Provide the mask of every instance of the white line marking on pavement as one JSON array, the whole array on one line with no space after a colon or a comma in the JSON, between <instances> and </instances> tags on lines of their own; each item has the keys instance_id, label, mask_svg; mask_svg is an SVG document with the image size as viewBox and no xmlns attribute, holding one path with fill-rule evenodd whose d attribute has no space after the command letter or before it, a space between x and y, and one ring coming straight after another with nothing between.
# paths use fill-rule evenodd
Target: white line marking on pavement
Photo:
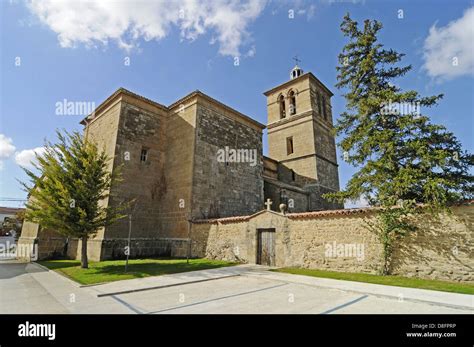
<instances>
[{"instance_id":1,"label":"white line marking on pavement","mask_svg":"<svg viewBox=\"0 0 474 347\"><path fill-rule=\"evenodd\" d=\"M356 299L350 301L344 304L340 305L328 310L321 313L322 314L328 314L340 309L351 305L364 299L368 297L368 295L364 295Z\"/></svg>"},{"instance_id":2,"label":"white line marking on pavement","mask_svg":"<svg viewBox=\"0 0 474 347\"><path fill-rule=\"evenodd\" d=\"M216 298L202 301L186 305L178 306L173 307L157 311L149 312L149 314L161 313L162 312L174 310L187 307L199 305L211 302L239 296L250 294L258 292L272 289L288 285L289 284L280 284L273 286L259 289L230 295Z\"/></svg>"}]
</instances>

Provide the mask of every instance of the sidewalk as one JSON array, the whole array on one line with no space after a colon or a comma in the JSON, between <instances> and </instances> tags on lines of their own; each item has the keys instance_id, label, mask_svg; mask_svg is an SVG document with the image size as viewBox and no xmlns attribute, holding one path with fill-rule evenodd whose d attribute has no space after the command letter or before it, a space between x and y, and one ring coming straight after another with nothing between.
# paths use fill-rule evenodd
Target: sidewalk
<instances>
[{"instance_id":1,"label":"sidewalk","mask_svg":"<svg viewBox=\"0 0 474 347\"><path fill-rule=\"evenodd\" d=\"M106 313L129 314L134 312L110 298L97 298L94 292L86 288L80 288L79 284L53 271L47 271L45 268L34 263L30 263L26 265L26 273L32 277L59 305L63 307L66 313L85 314ZM41 313L48 313L51 309L51 307L46 306L41 308ZM30 296L31 301L34 301L36 294L31 291Z\"/></svg>"}]
</instances>

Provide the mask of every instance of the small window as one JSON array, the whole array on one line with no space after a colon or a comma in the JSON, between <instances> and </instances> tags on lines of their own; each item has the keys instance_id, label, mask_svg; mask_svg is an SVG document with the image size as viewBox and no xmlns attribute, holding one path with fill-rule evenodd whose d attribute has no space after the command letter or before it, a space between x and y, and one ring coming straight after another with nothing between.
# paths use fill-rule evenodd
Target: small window
<instances>
[{"instance_id":1,"label":"small window","mask_svg":"<svg viewBox=\"0 0 474 347\"><path fill-rule=\"evenodd\" d=\"M296 180L296 176L294 170L291 170L291 173L292 181L295 181Z\"/></svg>"},{"instance_id":2,"label":"small window","mask_svg":"<svg viewBox=\"0 0 474 347\"><path fill-rule=\"evenodd\" d=\"M294 151L293 141L293 137L289 137L286 139L287 151L287 155L289 155L293 153Z\"/></svg>"},{"instance_id":3,"label":"small window","mask_svg":"<svg viewBox=\"0 0 474 347\"><path fill-rule=\"evenodd\" d=\"M140 161L142 162L146 162L148 157L148 149L144 148L142 148L140 157Z\"/></svg>"}]
</instances>

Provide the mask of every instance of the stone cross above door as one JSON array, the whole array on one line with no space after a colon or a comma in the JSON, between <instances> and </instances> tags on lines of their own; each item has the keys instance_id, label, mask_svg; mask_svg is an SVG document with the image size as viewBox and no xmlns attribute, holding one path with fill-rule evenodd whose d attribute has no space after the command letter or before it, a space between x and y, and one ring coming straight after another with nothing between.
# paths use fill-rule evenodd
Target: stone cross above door
<instances>
[{"instance_id":1,"label":"stone cross above door","mask_svg":"<svg viewBox=\"0 0 474 347\"><path fill-rule=\"evenodd\" d=\"M267 210L271 210L272 200L268 198L267 197L267 201L263 204L265 204L267 208Z\"/></svg>"}]
</instances>

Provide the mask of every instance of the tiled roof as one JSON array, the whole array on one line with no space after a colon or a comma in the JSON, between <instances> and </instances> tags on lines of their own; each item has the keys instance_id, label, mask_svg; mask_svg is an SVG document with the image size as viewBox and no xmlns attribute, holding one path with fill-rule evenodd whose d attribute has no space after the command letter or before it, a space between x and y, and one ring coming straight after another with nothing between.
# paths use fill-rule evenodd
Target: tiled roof
<instances>
[{"instance_id":1,"label":"tiled roof","mask_svg":"<svg viewBox=\"0 0 474 347\"><path fill-rule=\"evenodd\" d=\"M25 210L24 208L20 208L4 207L0 207L0 214L15 214L17 213Z\"/></svg>"},{"instance_id":2,"label":"tiled roof","mask_svg":"<svg viewBox=\"0 0 474 347\"><path fill-rule=\"evenodd\" d=\"M196 224L219 224L234 223L247 221L250 219L251 215L248 215L244 216L238 216L221 218L207 219L194 220L193 223Z\"/></svg>"},{"instance_id":3,"label":"tiled roof","mask_svg":"<svg viewBox=\"0 0 474 347\"><path fill-rule=\"evenodd\" d=\"M329 210L319 211L296 213L289 213L285 215L291 219L315 218L319 217L340 215L344 215L363 214L371 213L381 209L380 207L365 207L361 208L353 208L349 209ZM474 202L474 200L465 200L454 204L451 206L472 205Z\"/></svg>"},{"instance_id":4,"label":"tiled roof","mask_svg":"<svg viewBox=\"0 0 474 347\"><path fill-rule=\"evenodd\" d=\"M292 213L288 213L284 215L280 213L273 211L262 210L256 213L251 215L228 217L222 218L208 219L196 220L192 223L199 224L220 224L244 222L249 220L258 215L267 212L272 213L278 215L282 217L287 217L290 219L306 219L323 217L330 216L342 216L362 214L366 214L375 212L381 208L379 207L366 207L362 208L356 208L332 210L314 211L310 212ZM474 200L465 200L452 205L454 206L469 205L474 204Z\"/></svg>"},{"instance_id":5,"label":"tiled roof","mask_svg":"<svg viewBox=\"0 0 474 347\"><path fill-rule=\"evenodd\" d=\"M193 223L198 224L222 224L244 222L249 220L263 213L267 212L275 214L282 217L287 217L292 219L314 218L335 215L346 215L366 213L372 212L378 208L355 208L353 209L329 210L298 213L288 213L284 215L280 213L274 211L262 210L254 214L250 215L229 217L197 220L193 221Z\"/></svg>"},{"instance_id":6,"label":"tiled roof","mask_svg":"<svg viewBox=\"0 0 474 347\"><path fill-rule=\"evenodd\" d=\"M470 199L472 200L466 200L455 203L452 205L457 206L466 205L470 205L474 204L474 199Z\"/></svg>"},{"instance_id":7,"label":"tiled roof","mask_svg":"<svg viewBox=\"0 0 474 347\"><path fill-rule=\"evenodd\" d=\"M251 219L256 216L266 212L272 213L279 216L283 216L283 215L277 212L270 210L270 211L265 209L251 215L238 216L228 217L209 219L193 220L192 222L195 224L219 224L234 223L247 221Z\"/></svg>"},{"instance_id":8,"label":"tiled roof","mask_svg":"<svg viewBox=\"0 0 474 347\"><path fill-rule=\"evenodd\" d=\"M298 219L313 218L329 216L349 215L360 214L365 214L373 212L380 209L376 207L365 207L363 208L356 208L346 209L332 210L314 211L310 212L294 213L289 213L285 215L291 219Z\"/></svg>"}]
</instances>

